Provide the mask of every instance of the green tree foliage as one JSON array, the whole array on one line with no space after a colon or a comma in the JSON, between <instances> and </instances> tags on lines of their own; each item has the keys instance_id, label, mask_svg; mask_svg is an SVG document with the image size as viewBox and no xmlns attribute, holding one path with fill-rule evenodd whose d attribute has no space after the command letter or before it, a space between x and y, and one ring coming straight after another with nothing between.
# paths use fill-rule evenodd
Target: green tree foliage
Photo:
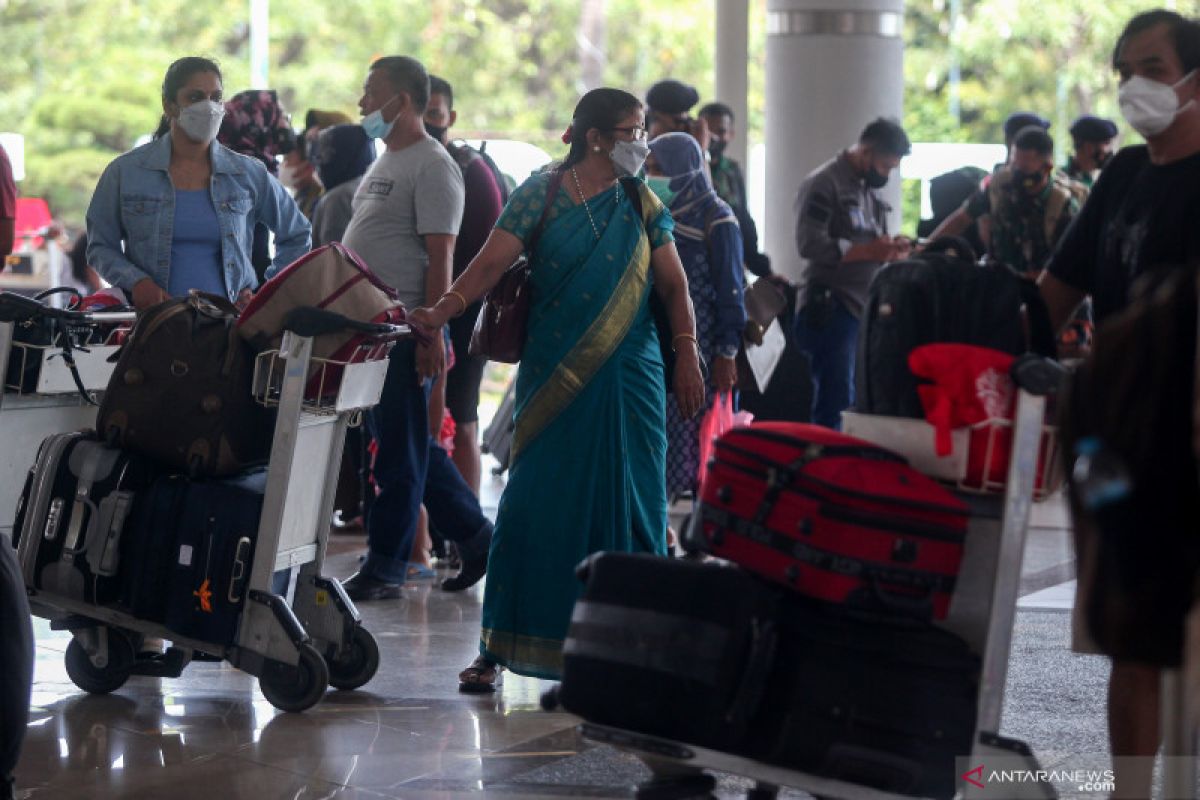
<instances>
[{"instance_id":1,"label":"green tree foliage","mask_svg":"<svg viewBox=\"0 0 1200 800\"><path fill-rule=\"evenodd\" d=\"M307 108L339 109L354 116L366 66L377 56L396 53L412 54L455 85L459 132L526 139L557 155L564 149L558 139L596 67L603 81L641 94L655 80L669 75L696 84L707 101L713 82L713 15L709 1L673 0L650 4L634 0L321 0L287 3L274 0L270 15L270 80L299 126ZM227 95L249 87L249 0L0 0L0 30L4 31L6 58L0 62L0 126L26 135L27 176L22 192L48 198L57 216L78 225L104 163L153 130L161 112L160 87L165 66L181 55L204 54L221 62ZM959 26L950 30L950 0L908 0L906 22L906 126L916 141L998 141L1001 121L1013 109L1031 109L1053 118L1061 140L1071 117L1087 111L1116 117L1114 79L1107 60L1119 29L1132 14L1156 3L1135 0L962 0ZM762 141L766 0L751 0L750 117L743 128L753 141ZM961 117L950 115L951 65L958 60ZM1200 0L1175 0L1182 13L1200 13Z\"/></svg>"}]
</instances>

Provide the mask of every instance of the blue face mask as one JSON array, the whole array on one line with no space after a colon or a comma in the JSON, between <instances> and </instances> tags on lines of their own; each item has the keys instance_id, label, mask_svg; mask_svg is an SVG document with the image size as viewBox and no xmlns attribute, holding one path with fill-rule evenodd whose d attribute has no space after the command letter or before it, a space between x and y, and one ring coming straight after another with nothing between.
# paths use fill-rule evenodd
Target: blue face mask
<instances>
[{"instance_id":1,"label":"blue face mask","mask_svg":"<svg viewBox=\"0 0 1200 800\"><path fill-rule=\"evenodd\" d=\"M392 98L386 103L378 109L364 117L361 124L365 132L369 137L377 139L386 139L391 132L395 123L395 118L390 122L383 121L382 111L398 98L398 95Z\"/></svg>"},{"instance_id":2,"label":"blue face mask","mask_svg":"<svg viewBox=\"0 0 1200 800\"><path fill-rule=\"evenodd\" d=\"M669 207L675 198L677 193L670 188L671 178L659 176L647 176L646 181L647 185L656 196L662 201L664 205Z\"/></svg>"}]
</instances>

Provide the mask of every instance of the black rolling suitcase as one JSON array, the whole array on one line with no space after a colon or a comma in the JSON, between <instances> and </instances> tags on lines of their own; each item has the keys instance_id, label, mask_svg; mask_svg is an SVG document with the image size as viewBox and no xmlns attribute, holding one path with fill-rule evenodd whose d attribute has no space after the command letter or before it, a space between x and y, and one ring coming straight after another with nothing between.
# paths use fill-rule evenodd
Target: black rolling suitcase
<instances>
[{"instance_id":1,"label":"black rolling suitcase","mask_svg":"<svg viewBox=\"0 0 1200 800\"><path fill-rule=\"evenodd\" d=\"M931 343L960 343L989 348L1016 355L1031 351L1053 359L1058 351L1047 311L1034 282L999 264L978 265L968 256L951 255L940 250L955 247L969 254L971 248L960 241L944 238L930 245L923 253L912 259L888 264L873 278L860 332L856 371L856 409L863 413L924 419L924 410L917 391L918 380L908 367L908 354L918 346ZM1022 319L1022 307L1028 309L1028 336Z\"/></svg>"},{"instance_id":2,"label":"black rolling suitcase","mask_svg":"<svg viewBox=\"0 0 1200 800\"><path fill-rule=\"evenodd\" d=\"M578 569L587 586L576 605L564 648L562 680L557 697L564 708L590 721L722 749L737 748L745 738L750 721L762 701L775 646L774 622L776 595L773 590L737 568L637 554L603 553L591 557Z\"/></svg>"},{"instance_id":3,"label":"black rolling suitcase","mask_svg":"<svg viewBox=\"0 0 1200 800\"><path fill-rule=\"evenodd\" d=\"M894 792L939 798L953 797L956 787L955 758L971 753L976 713L979 661L959 637L927 623L838 609L801 598L786 598L779 617L779 649L762 712L755 719L743 754L778 765Z\"/></svg>"},{"instance_id":4,"label":"black rolling suitcase","mask_svg":"<svg viewBox=\"0 0 1200 800\"><path fill-rule=\"evenodd\" d=\"M180 477L167 478L156 484L151 491L157 501L173 510L175 534L165 571L168 579L165 607L165 624L172 631L182 636L223 645L233 643L245 598L262 509L266 472L257 472L241 478L226 480L193 481Z\"/></svg>"},{"instance_id":5,"label":"black rolling suitcase","mask_svg":"<svg viewBox=\"0 0 1200 800\"><path fill-rule=\"evenodd\" d=\"M122 541L128 534L128 523L136 495L150 483L155 472L146 460L103 444L89 431L51 435L42 443L19 503L14 531L23 578L29 588L97 604L113 603L119 597Z\"/></svg>"}]
</instances>

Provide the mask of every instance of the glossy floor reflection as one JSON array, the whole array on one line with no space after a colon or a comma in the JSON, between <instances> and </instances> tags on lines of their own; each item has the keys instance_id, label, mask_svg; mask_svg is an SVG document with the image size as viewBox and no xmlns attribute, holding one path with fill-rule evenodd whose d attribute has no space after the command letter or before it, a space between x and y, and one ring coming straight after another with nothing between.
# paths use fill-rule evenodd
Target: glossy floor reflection
<instances>
[{"instance_id":1,"label":"glossy floor reflection","mask_svg":"<svg viewBox=\"0 0 1200 800\"><path fill-rule=\"evenodd\" d=\"M503 690L492 696L458 694L456 675L476 654L482 586L460 595L442 593L426 582L409 586L402 601L362 605L365 623L381 643L382 665L378 676L358 692L330 692L319 706L303 714L278 713L259 693L256 680L224 664L196 663L177 680L134 678L114 696L88 697L79 692L66 675L62 655L70 638L39 621L37 670L31 721L17 780L21 800L107 800L113 798L192 800L309 800L316 798L626 798L649 773L637 758L580 740L572 716L540 710L540 696L549 683L506 675ZM1099 659L1072 656L1067 650L1067 614L1035 604L1018 616L1004 725L1007 732L1025 738L1048 764L1072 764L1073 754L1104 752L1102 699L1107 666ZM1071 567L1060 523L1047 518L1044 532L1032 534L1025 571L1031 596ZM363 537L334 536L327 572L343 578L353 572ZM726 776L716 794L724 799L741 796L749 783ZM783 798L808 797L785 790Z\"/></svg>"},{"instance_id":2,"label":"glossy floor reflection","mask_svg":"<svg viewBox=\"0 0 1200 800\"><path fill-rule=\"evenodd\" d=\"M481 589L462 595L447 595L425 583L411 586L402 601L364 605L365 622L380 640L383 665L375 679L358 692L330 692L319 706L303 714L281 714L263 699L253 678L224 664L195 663L177 680L134 678L114 696L84 697L68 679L61 658L70 637L38 623L38 658L31 724L17 778L21 798L198 798L455 797L470 793L506 797L622 796L624 786L574 786L560 777L542 786L536 771L588 749L575 735L573 717L540 711L540 694L549 684L510 675L495 696L459 695L455 675L473 656L476 647ZM352 569L352 552L331 560L333 575ZM640 766L631 760L633 783L640 775Z\"/></svg>"}]
</instances>

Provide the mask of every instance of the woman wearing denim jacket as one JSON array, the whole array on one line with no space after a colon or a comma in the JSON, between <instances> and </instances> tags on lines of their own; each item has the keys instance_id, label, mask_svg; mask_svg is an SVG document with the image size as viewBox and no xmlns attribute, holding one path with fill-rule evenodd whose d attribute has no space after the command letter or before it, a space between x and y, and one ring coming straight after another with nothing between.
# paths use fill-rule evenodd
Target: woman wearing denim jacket
<instances>
[{"instance_id":1,"label":"woman wearing denim jacket","mask_svg":"<svg viewBox=\"0 0 1200 800\"><path fill-rule=\"evenodd\" d=\"M258 160L235 153L214 141L223 115L221 74L216 64L206 58L186 57L171 64L162 86L163 119L153 141L115 159L102 174L87 212L88 260L106 280L124 290L140 310L197 288L244 304L258 283L250 258L256 222L263 223L275 233L275 268L283 267L311 248L310 226L287 193Z\"/></svg>"}]
</instances>

